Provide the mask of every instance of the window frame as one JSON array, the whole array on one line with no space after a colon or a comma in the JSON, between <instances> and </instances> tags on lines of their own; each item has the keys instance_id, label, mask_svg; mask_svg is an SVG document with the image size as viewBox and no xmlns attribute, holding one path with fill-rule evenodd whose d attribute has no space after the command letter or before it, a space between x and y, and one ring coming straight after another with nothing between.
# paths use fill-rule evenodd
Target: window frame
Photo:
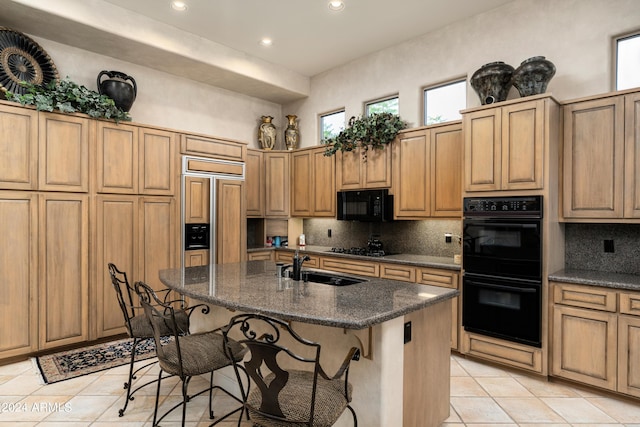
<instances>
[{"instance_id":1,"label":"window frame","mask_svg":"<svg viewBox=\"0 0 640 427\"><path fill-rule=\"evenodd\" d=\"M394 99L397 99L398 107L398 111L392 114L398 114L398 116L400 112L399 97L399 93L394 93L396 94L389 95L382 97L376 98L372 100L364 102L363 115L363 117L369 117L369 106L387 101Z\"/></svg>"},{"instance_id":2,"label":"window frame","mask_svg":"<svg viewBox=\"0 0 640 427\"><path fill-rule=\"evenodd\" d=\"M441 82L429 85L422 86L421 91L422 89L422 124L427 127L427 91L459 83L464 83L465 92L465 104L463 108L467 108L468 102L468 79L466 75L462 75ZM461 118L455 119L450 121L460 120ZM438 123L447 123L448 121L443 122Z\"/></svg>"},{"instance_id":3,"label":"window frame","mask_svg":"<svg viewBox=\"0 0 640 427\"><path fill-rule=\"evenodd\" d=\"M612 70L611 76L612 86L612 91L626 90L624 89L618 89L618 43L622 40L633 38L640 37L640 28L635 29L635 30L628 32L612 37L612 58L611 62Z\"/></svg>"},{"instance_id":4,"label":"window frame","mask_svg":"<svg viewBox=\"0 0 640 427\"><path fill-rule=\"evenodd\" d=\"M322 144L324 140L323 118L329 116L340 113L344 113L344 122L343 129L346 128L347 124L346 109L343 107L318 114L318 124L319 134L318 132L319 139L319 143ZM341 131L339 129L336 135Z\"/></svg>"}]
</instances>

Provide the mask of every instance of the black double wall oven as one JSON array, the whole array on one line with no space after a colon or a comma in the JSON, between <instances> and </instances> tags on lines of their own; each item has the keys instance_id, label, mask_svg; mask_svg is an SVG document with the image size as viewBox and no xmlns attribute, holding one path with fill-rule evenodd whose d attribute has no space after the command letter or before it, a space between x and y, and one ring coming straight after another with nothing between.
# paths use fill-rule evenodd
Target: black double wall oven
<instances>
[{"instance_id":1,"label":"black double wall oven","mask_svg":"<svg viewBox=\"0 0 640 427\"><path fill-rule=\"evenodd\" d=\"M463 327L467 331L537 347L541 347L542 291L542 196L464 198L463 237Z\"/></svg>"}]
</instances>

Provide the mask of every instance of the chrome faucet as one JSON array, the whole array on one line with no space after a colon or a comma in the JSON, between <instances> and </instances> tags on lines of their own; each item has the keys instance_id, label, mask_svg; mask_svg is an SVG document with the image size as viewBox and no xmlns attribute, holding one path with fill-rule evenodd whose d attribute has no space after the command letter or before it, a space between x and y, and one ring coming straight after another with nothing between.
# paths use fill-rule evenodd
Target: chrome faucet
<instances>
[{"instance_id":1,"label":"chrome faucet","mask_svg":"<svg viewBox=\"0 0 640 427\"><path fill-rule=\"evenodd\" d=\"M293 280L298 281L302 280L301 279L301 273L303 262L311 259L308 255L300 256L298 251L296 251L294 256L293 259Z\"/></svg>"}]
</instances>

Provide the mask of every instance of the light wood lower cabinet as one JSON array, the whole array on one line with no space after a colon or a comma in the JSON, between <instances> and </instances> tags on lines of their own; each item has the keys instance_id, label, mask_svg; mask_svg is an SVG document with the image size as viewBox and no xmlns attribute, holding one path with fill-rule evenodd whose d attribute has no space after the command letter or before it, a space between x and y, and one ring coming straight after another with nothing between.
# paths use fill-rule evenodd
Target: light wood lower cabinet
<instances>
[{"instance_id":1,"label":"light wood lower cabinet","mask_svg":"<svg viewBox=\"0 0 640 427\"><path fill-rule=\"evenodd\" d=\"M95 308L93 319L97 338L124 333L123 319L107 269L107 263L114 263L120 270L125 271L131 284L139 280L144 281L155 289L161 289L165 287L159 282L158 273L160 269L175 267L179 264L177 245L177 207L173 197L145 197L122 195L98 195L96 199L96 239L95 250L96 258L95 267L96 275L93 301Z\"/></svg>"},{"instance_id":2,"label":"light wood lower cabinet","mask_svg":"<svg viewBox=\"0 0 640 427\"><path fill-rule=\"evenodd\" d=\"M640 398L640 293L592 286L552 282L554 299L552 338L553 342L552 355L552 375L630 395Z\"/></svg>"},{"instance_id":3,"label":"light wood lower cabinet","mask_svg":"<svg viewBox=\"0 0 640 427\"><path fill-rule=\"evenodd\" d=\"M89 199L87 195L73 194L48 194L40 194L39 219L39 342L39 349L45 349L89 340Z\"/></svg>"},{"instance_id":4,"label":"light wood lower cabinet","mask_svg":"<svg viewBox=\"0 0 640 427\"><path fill-rule=\"evenodd\" d=\"M247 260L250 261L261 260L272 261L274 257L274 255L273 257L274 252L270 250L266 250L268 251L248 252L247 255Z\"/></svg>"},{"instance_id":5,"label":"light wood lower cabinet","mask_svg":"<svg viewBox=\"0 0 640 427\"><path fill-rule=\"evenodd\" d=\"M3 240L10 244L0 258L0 270L3 276L3 294L0 312L0 321L3 326L0 330L0 358L4 358L26 354L36 351L38 347L38 199L36 192L0 191L0 234Z\"/></svg>"}]
</instances>

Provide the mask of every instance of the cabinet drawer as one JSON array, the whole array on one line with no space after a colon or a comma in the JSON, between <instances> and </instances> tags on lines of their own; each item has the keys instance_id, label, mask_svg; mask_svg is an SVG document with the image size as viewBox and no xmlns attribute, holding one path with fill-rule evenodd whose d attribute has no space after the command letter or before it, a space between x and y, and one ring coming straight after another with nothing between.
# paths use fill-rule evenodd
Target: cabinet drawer
<instances>
[{"instance_id":1,"label":"cabinet drawer","mask_svg":"<svg viewBox=\"0 0 640 427\"><path fill-rule=\"evenodd\" d=\"M429 268L418 268L417 271L416 283L457 289L458 287L458 274L449 271Z\"/></svg>"},{"instance_id":2,"label":"cabinet drawer","mask_svg":"<svg viewBox=\"0 0 640 427\"><path fill-rule=\"evenodd\" d=\"M248 261L259 260L272 260L273 258L273 251L261 251L259 252L249 252L247 255L247 259Z\"/></svg>"},{"instance_id":3,"label":"cabinet drawer","mask_svg":"<svg viewBox=\"0 0 640 427\"><path fill-rule=\"evenodd\" d=\"M380 263L380 278L402 281L411 282L416 282L416 268L414 267L407 266L395 264L390 264Z\"/></svg>"},{"instance_id":4,"label":"cabinet drawer","mask_svg":"<svg viewBox=\"0 0 640 427\"><path fill-rule=\"evenodd\" d=\"M617 308L616 292L612 290L588 286L555 283L553 293L554 303L577 307L588 308L605 311L616 312Z\"/></svg>"},{"instance_id":5,"label":"cabinet drawer","mask_svg":"<svg viewBox=\"0 0 640 427\"><path fill-rule=\"evenodd\" d=\"M283 262L291 264L293 262L294 252L284 251L275 251L275 262ZM301 254L309 256L309 260L304 262L303 267L316 268L320 268L319 256L310 254Z\"/></svg>"},{"instance_id":6,"label":"cabinet drawer","mask_svg":"<svg viewBox=\"0 0 640 427\"><path fill-rule=\"evenodd\" d=\"M640 293L620 293L620 313L625 314L640 316Z\"/></svg>"},{"instance_id":7,"label":"cabinet drawer","mask_svg":"<svg viewBox=\"0 0 640 427\"><path fill-rule=\"evenodd\" d=\"M469 354L493 361L539 373L543 372L542 351L538 349L481 335L464 333L462 345L463 349L463 354Z\"/></svg>"},{"instance_id":8,"label":"cabinet drawer","mask_svg":"<svg viewBox=\"0 0 640 427\"><path fill-rule=\"evenodd\" d=\"M345 259L321 257L320 260L320 268L328 270L372 277L379 277L380 268L378 262L354 261Z\"/></svg>"}]
</instances>

